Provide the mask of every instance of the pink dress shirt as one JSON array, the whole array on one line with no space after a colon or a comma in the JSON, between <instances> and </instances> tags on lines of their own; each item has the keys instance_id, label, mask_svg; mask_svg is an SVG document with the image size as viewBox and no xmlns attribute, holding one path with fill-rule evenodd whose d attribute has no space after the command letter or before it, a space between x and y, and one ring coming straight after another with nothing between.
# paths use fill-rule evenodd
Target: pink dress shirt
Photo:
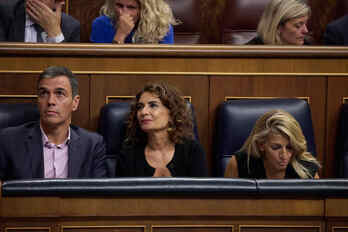
<instances>
[{"instance_id":1,"label":"pink dress shirt","mask_svg":"<svg viewBox=\"0 0 348 232\"><path fill-rule=\"evenodd\" d=\"M70 139L70 126L69 129L68 136L67 138L62 144L58 145L51 143L42 128L41 128L43 144L44 166L44 177L47 178L67 178L68 174L68 146Z\"/></svg>"}]
</instances>

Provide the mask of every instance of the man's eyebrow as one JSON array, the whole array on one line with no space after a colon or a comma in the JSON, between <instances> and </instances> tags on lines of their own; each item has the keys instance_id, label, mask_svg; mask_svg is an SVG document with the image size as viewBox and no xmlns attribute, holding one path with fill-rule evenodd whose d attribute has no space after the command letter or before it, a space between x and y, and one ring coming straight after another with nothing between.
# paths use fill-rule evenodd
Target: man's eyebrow
<instances>
[{"instance_id":1,"label":"man's eyebrow","mask_svg":"<svg viewBox=\"0 0 348 232\"><path fill-rule=\"evenodd\" d=\"M54 91L67 91L67 89L60 87L59 88L55 88Z\"/></svg>"}]
</instances>

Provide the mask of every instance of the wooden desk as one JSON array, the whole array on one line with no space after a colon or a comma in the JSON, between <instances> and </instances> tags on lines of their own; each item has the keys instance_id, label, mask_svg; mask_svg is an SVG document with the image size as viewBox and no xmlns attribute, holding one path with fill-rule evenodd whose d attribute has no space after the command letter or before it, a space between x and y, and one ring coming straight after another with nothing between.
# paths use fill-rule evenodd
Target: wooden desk
<instances>
[{"instance_id":1,"label":"wooden desk","mask_svg":"<svg viewBox=\"0 0 348 232\"><path fill-rule=\"evenodd\" d=\"M348 231L347 199L288 198L279 196L271 198L235 197L191 197L157 197L153 196L135 197L87 197L3 197L0 201L0 219L2 232L33 231L69 232L94 231L98 232L127 231L158 231L162 232L185 231L195 232L200 231L219 232L223 231L236 232L256 232L301 231L332 232ZM332 209L342 206L342 211Z\"/></svg>"},{"instance_id":2,"label":"wooden desk","mask_svg":"<svg viewBox=\"0 0 348 232\"><path fill-rule=\"evenodd\" d=\"M314 231L318 232L325 231L325 199L289 199L280 197L261 199L263 198L252 199L252 197L196 197L145 197L85 197L5 197L1 199L1 215L3 232L45 231L60 232L103 231L159 231L163 232L182 231L208 231L214 232L226 231L233 232L242 231Z\"/></svg>"},{"instance_id":3,"label":"wooden desk","mask_svg":"<svg viewBox=\"0 0 348 232\"><path fill-rule=\"evenodd\" d=\"M348 227L348 215L347 180L338 179L306 180L268 180L209 178L116 178L112 179L43 179L16 181L8 181L0 185L2 189L0 199L0 232L49 231L55 232L108 231L140 231L149 232L156 231L163 232L184 231L195 232L200 231L219 232L223 231L236 232L283 232L295 231L338 232L345 231Z\"/></svg>"}]
</instances>

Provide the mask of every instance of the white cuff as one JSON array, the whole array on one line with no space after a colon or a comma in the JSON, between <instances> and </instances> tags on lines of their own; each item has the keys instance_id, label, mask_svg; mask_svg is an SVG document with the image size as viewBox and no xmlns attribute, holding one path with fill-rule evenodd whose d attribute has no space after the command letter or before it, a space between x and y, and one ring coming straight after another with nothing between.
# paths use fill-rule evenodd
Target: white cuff
<instances>
[{"instance_id":1,"label":"white cuff","mask_svg":"<svg viewBox=\"0 0 348 232\"><path fill-rule=\"evenodd\" d=\"M47 37L47 43L60 43L64 41L64 39L65 39L63 34L61 32L61 34L55 37L49 38L51 37Z\"/></svg>"}]
</instances>

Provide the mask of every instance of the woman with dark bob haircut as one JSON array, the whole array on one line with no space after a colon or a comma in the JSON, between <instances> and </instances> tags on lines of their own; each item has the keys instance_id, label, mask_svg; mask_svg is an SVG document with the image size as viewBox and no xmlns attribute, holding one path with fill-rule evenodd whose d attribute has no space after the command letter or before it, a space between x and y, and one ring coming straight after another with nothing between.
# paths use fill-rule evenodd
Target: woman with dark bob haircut
<instances>
[{"instance_id":1,"label":"woman with dark bob haircut","mask_svg":"<svg viewBox=\"0 0 348 232\"><path fill-rule=\"evenodd\" d=\"M205 153L201 145L193 137L193 126L192 113L177 89L164 83L147 84L136 96L134 104L132 104L127 126L127 136L122 150L119 157L118 166L116 171L118 176L136 177L144 177L148 176L157 177L172 177L176 176L187 177L194 177L207 176L207 168L205 158Z\"/></svg>"}]
</instances>

